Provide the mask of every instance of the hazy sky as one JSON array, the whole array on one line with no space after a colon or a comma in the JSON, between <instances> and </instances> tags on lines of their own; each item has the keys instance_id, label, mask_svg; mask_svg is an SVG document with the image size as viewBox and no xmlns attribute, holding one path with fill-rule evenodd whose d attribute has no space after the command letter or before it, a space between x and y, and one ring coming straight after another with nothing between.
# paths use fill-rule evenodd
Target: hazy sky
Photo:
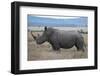
<instances>
[{"instance_id":1,"label":"hazy sky","mask_svg":"<svg viewBox=\"0 0 100 76\"><path fill-rule=\"evenodd\" d=\"M68 16L65 17L61 16L63 17L59 16L39 16L29 15L27 16L28 20L28 26L50 26L48 27L52 26L50 27L57 26L55 27L60 26L67 26L65 27L69 26L76 27L77 26L86 27L88 23L88 17L75 17L73 16L69 17L71 16L66 17Z\"/></svg>"}]
</instances>

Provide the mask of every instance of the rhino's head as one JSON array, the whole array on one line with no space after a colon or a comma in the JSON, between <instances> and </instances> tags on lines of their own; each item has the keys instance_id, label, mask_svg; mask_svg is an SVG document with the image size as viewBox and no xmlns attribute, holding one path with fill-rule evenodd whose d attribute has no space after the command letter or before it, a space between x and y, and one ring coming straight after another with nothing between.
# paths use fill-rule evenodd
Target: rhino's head
<instances>
[{"instance_id":1,"label":"rhino's head","mask_svg":"<svg viewBox=\"0 0 100 76\"><path fill-rule=\"evenodd\" d=\"M45 27L42 35L37 34L39 35L38 36L34 36L31 31L32 38L33 36L34 40L36 40L37 45L38 44L41 44L49 40L49 39L53 33L53 29L51 28L49 28Z\"/></svg>"}]
</instances>

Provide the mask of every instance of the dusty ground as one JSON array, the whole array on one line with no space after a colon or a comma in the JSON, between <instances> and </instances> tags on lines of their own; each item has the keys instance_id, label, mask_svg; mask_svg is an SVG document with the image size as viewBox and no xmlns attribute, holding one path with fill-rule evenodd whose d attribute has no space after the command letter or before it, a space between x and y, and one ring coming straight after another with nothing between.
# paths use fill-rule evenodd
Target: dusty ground
<instances>
[{"instance_id":1,"label":"dusty ground","mask_svg":"<svg viewBox=\"0 0 100 76\"><path fill-rule=\"evenodd\" d=\"M61 49L61 51L59 52L52 50L52 48L50 44L46 42L41 45L37 45L35 41L35 39L34 41L29 31L28 33L28 59L29 61L36 60L45 60L60 59L76 59L83 58L87 58L88 56L87 57L88 53L87 55L88 51L86 50L85 52L79 51L77 51L76 47L74 47L70 49ZM87 34L85 34L83 36L85 41L86 47L87 45ZM32 32L35 33L37 36L37 33L42 33L40 32Z\"/></svg>"}]
</instances>

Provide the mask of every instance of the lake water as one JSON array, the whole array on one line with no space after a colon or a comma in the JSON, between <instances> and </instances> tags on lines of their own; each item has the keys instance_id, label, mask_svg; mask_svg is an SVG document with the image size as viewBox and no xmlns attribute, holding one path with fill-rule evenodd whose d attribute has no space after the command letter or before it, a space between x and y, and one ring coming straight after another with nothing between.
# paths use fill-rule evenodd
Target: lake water
<instances>
[{"instance_id":1,"label":"lake water","mask_svg":"<svg viewBox=\"0 0 100 76\"><path fill-rule=\"evenodd\" d=\"M56 29L69 31L72 30L73 31L82 30L87 31L89 29L86 27L52 27ZM39 31L44 30L44 27L35 27L32 26L28 27L28 30L33 31Z\"/></svg>"}]
</instances>

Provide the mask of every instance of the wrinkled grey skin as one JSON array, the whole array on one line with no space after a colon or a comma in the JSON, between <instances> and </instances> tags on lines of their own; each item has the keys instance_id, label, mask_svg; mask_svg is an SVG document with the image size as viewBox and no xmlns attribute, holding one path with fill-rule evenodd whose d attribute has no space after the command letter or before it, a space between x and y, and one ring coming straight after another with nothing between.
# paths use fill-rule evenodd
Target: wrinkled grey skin
<instances>
[{"instance_id":1,"label":"wrinkled grey skin","mask_svg":"<svg viewBox=\"0 0 100 76\"><path fill-rule=\"evenodd\" d=\"M78 49L76 50L80 50L85 51L85 47L84 40L81 34L81 33L74 31L67 31L59 30L52 28L48 28L46 26L42 35L37 37L35 36L31 33L33 37L36 41L37 44L41 44L47 41L48 42L52 45L53 50L60 50L60 48L63 48L68 49L73 47L74 46Z\"/></svg>"}]
</instances>

